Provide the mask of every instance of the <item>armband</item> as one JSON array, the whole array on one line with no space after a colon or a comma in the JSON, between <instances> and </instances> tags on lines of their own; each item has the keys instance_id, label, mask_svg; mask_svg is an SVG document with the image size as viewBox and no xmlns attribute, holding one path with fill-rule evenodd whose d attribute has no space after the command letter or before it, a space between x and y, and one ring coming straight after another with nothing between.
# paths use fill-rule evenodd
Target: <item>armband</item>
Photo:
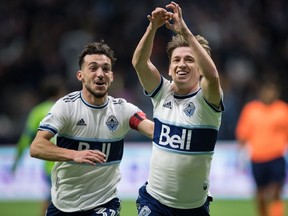
<instances>
[{"instance_id":1,"label":"armband","mask_svg":"<svg viewBox=\"0 0 288 216\"><path fill-rule=\"evenodd\" d=\"M132 129L139 130L137 129L139 124L140 124L140 122L146 119L147 119L146 114L143 112L138 112L134 114L130 119L129 124Z\"/></svg>"}]
</instances>

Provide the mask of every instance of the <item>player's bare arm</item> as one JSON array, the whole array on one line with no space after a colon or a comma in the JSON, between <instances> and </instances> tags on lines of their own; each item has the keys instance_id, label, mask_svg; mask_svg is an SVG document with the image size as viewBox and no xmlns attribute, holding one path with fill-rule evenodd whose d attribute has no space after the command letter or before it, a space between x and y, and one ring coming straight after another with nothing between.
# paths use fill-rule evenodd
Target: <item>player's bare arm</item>
<instances>
[{"instance_id":1,"label":"player's bare arm","mask_svg":"<svg viewBox=\"0 0 288 216\"><path fill-rule=\"evenodd\" d=\"M159 85L160 81L160 75L158 70L153 64L150 59L152 53L153 43L157 29L165 24L167 20L170 20L172 16L170 12L162 8L156 8L152 13L152 14L147 16L148 20L150 21L149 25L146 30L146 31L135 50L134 55L133 53L132 63L136 71L139 78L141 84L146 91L150 93Z\"/></svg>"},{"instance_id":2,"label":"player's bare arm","mask_svg":"<svg viewBox=\"0 0 288 216\"><path fill-rule=\"evenodd\" d=\"M146 119L142 121L141 121L138 126L138 131L145 135L151 139L153 139L154 127L154 122L150 121L152 120Z\"/></svg>"},{"instance_id":3,"label":"player's bare arm","mask_svg":"<svg viewBox=\"0 0 288 216\"><path fill-rule=\"evenodd\" d=\"M59 147L52 143L50 140L53 136L54 135L47 131L38 131L34 140L31 145L30 149L30 153L31 157L52 161L73 161L77 163L85 163L93 165L96 165L96 163L104 163L105 161L105 154L98 150L88 150L78 151Z\"/></svg>"}]
</instances>

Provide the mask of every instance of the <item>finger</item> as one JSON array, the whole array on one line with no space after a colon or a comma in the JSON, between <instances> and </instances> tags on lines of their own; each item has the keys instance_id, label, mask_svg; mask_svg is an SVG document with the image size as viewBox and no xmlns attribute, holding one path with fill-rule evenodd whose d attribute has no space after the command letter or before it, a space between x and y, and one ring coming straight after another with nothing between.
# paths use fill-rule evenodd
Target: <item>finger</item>
<instances>
[{"instance_id":1,"label":"finger","mask_svg":"<svg viewBox=\"0 0 288 216\"><path fill-rule=\"evenodd\" d=\"M176 5L175 4L174 5L172 1L170 4L166 5L166 8L174 11L176 9Z\"/></svg>"},{"instance_id":2,"label":"finger","mask_svg":"<svg viewBox=\"0 0 288 216\"><path fill-rule=\"evenodd\" d=\"M150 15L147 16L147 17L150 22L154 21L153 20L153 17Z\"/></svg>"},{"instance_id":3,"label":"finger","mask_svg":"<svg viewBox=\"0 0 288 216\"><path fill-rule=\"evenodd\" d=\"M94 156L94 161L99 163L103 163L106 162L106 155L102 154L98 154Z\"/></svg>"},{"instance_id":4,"label":"finger","mask_svg":"<svg viewBox=\"0 0 288 216\"><path fill-rule=\"evenodd\" d=\"M83 160L83 163L89 164L95 166L96 166L96 163L90 160Z\"/></svg>"},{"instance_id":5,"label":"finger","mask_svg":"<svg viewBox=\"0 0 288 216\"><path fill-rule=\"evenodd\" d=\"M173 13L171 12L167 12L165 16L165 18L168 22L169 21L173 19Z\"/></svg>"},{"instance_id":6,"label":"finger","mask_svg":"<svg viewBox=\"0 0 288 216\"><path fill-rule=\"evenodd\" d=\"M106 156L102 151L98 150L91 150L90 154L91 153L94 155L100 155L104 157L106 157Z\"/></svg>"},{"instance_id":7,"label":"finger","mask_svg":"<svg viewBox=\"0 0 288 216\"><path fill-rule=\"evenodd\" d=\"M174 31L173 25L167 21L165 24L166 28L171 30Z\"/></svg>"},{"instance_id":8,"label":"finger","mask_svg":"<svg viewBox=\"0 0 288 216\"><path fill-rule=\"evenodd\" d=\"M88 156L85 158L84 159L84 160L88 160L93 163L102 163L106 162L105 158L103 156L99 155L96 155L92 156Z\"/></svg>"},{"instance_id":9,"label":"finger","mask_svg":"<svg viewBox=\"0 0 288 216\"><path fill-rule=\"evenodd\" d=\"M177 11L178 9L179 17L182 17L182 10L180 6L178 4L176 7Z\"/></svg>"}]
</instances>

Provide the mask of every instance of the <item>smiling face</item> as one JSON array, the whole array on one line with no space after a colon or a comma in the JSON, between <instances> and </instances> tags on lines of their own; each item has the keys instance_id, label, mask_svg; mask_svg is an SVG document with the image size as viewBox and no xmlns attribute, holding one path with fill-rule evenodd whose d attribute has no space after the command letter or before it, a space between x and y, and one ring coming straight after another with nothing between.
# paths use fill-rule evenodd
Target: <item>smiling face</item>
<instances>
[{"instance_id":1,"label":"smiling face","mask_svg":"<svg viewBox=\"0 0 288 216\"><path fill-rule=\"evenodd\" d=\"M84 99L88 102L92 104L101 105L106 102L106 98L108 94L108 91L113 80L113 75L112 68L111 59L105 55L101 54L94 54L90 55L85 55L84 60L80 70L77 72L77 76L78 80L82 82L83 88L83 93Z\"/></svg>"},{"instance_id":2,"label":"smiling face","mask_svg":"<svg viewBox=\"0 0 288 216\"><path fill-rule=\"evenodd\" d=\"M197 90L199 87L200 74L199 69L196 63L195 59L192 54L192 51L190 47L179 47L174 49L172 53L171 58L169 69L169 74L174 82L174 89L175 93L180 94L188 94L192 92Z\"/></svg>"}]
</instances>

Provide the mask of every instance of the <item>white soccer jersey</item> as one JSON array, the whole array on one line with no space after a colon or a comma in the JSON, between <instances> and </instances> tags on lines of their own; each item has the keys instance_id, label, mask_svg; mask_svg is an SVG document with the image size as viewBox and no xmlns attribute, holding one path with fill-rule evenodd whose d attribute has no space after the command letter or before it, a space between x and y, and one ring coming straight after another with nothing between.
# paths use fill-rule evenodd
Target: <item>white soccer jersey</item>
<instances>
[{"instance_id":1,"label":"white soccer jersey","mask_svg":"<svg viewBox=\"0 0 288 216\"><path fill-rule=\"evenodd\" d=\"M82 98L80 90L67 95L57 101L49 113L40 124L39 130L48 130L54 134L57 134L57 146L74 150L97 149L106 154L106 162L95 166L70 162L56 162L52 172L52 186L51 191L53 204L62 211L71 212L91 209L109 201L117 196L117 186L121 177L119 166L123 153L123 149L124 137L130 129L129 122L130 118L136 113L140 111L139 108L121 98L115 99L109 95L107 102L102 106L96 106L88 103Z\"/></svg>"},{"instance_id":2,"label":"white soccer jersey","mask_svg":"<svg viewBox=\"0 0 288 216\"><path fill-rule=\"evenodd\" d=\"M204 100L201 89L194 93L184 96L178 96L173 93L171 82L162 77L160 86L154 92L150 94L154 107L154 111L153 116L155 124L152 153L147 189L147 192L163 204L171 207L184 209L201 207L206 200L209 193L209 175L212 158L219 128L221 120L221 114L224 107L217 109Z\"/></svg>"}]
</instances>

